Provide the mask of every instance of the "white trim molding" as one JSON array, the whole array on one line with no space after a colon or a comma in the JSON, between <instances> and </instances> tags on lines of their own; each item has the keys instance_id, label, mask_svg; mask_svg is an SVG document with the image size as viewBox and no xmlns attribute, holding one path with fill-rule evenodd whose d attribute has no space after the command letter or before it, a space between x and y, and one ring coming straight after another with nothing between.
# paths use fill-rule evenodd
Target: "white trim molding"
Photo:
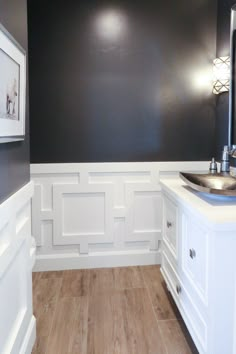
<instances>
[{"instance_id":1,"label":"white trim molding","mask_svg":"<svg viewBox=\"0 0 236 354\"><path fill-rule=\"evenodd\" d=\"M35 192L32 204L32 226L37 245L35 271L119 266L153 264L160 263L160 244L162 237L162 201L159 180L161 175L170 176L175 175L180 171L205 171L209 166L209 162L140 162L136 163L85 163L31 164L31 177L35 184Z\"/></svg>"},{"instance_id":2,"label":"white trim molding","mask_svg":"<svg viewBox=\"0 0 236 354\"><path fill-rule=\"evenodd\" d=\"M32 270L35 260L35 244L31 234L31 200L33 193L33 183L30 182L23 187L0 205L0 300L0 352L4 354L30 354L35 340L36 334L35 320L32 309Z\"/></svg>"}]
</instances>

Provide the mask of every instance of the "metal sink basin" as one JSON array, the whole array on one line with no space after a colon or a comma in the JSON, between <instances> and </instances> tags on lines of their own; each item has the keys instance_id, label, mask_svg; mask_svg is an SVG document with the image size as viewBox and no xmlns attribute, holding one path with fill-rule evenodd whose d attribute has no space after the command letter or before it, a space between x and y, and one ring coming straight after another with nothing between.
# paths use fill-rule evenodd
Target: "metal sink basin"
<instances>
[{"instance_id":1,"label":"metal sink basin","mask_svg":"<svg viewBox=\"0 0 236 354\"><path fill-rule=\"evenodd\" d=\"M192 189L206 193L222 195L229 196L236 196L236 178L229 174L219 174L221 173L213 174L200 174L180 172L179 175Z\"/></svg>"}]
</instances>

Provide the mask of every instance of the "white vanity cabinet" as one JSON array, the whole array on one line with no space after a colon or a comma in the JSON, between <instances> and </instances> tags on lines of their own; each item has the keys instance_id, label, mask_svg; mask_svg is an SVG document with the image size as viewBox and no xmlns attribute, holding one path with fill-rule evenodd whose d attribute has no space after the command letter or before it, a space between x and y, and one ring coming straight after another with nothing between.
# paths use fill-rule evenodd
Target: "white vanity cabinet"
<instances>
[{"instance_id":1,"label":"white vanity cabinet","mask_svg":"<svg viewBox=\"0 0 236 354\"><path fill-rule=\"evenodd\" d=\"M209 354L235 354L236 318L235 320L236 306L236 198L208 196L191 190L179 178L173 179L168 178L161 181L163 197L163 227L162 260L161 270L164 278L194 341L200 353Z\"/></svg>"}]
</instances>

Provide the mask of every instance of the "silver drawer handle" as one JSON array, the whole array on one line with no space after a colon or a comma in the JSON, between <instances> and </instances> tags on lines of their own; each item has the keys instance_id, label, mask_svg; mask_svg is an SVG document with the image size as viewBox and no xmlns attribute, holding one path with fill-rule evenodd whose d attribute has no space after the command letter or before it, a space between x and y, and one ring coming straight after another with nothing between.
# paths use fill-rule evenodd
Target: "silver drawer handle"
<instances>
[{"instance_id":1,"label":"silver drawer handle","mask_svg":"<svg viewBox=\"0 0 236 354\"><path fill-rule=\"evenodd\" d=\"M166 225L167 223L167 228L173 227L172 226L172 222L168 221L167 221Z\"/></svg>"},{"instance_id":2,"label":"silver drawer handle","mask_svg":"<svg viewBox=\"0 0 236 354\"><path fill-rule=\"evenodd\" d=\"M192 259L196 257L196 251L194 249L190 249L189 252L190 259L191 257Z\"/></svg>"},{"instance_id":3,"label":"silver drawer handle","mask_svg":"<svg viewBox=\"0 0 236 354\"><path fill-rule=\"evenodd\" d=\"M176 285L176 290L177 294L180 294L182 290L180 285Z\"/></svg>"}]
</instances>

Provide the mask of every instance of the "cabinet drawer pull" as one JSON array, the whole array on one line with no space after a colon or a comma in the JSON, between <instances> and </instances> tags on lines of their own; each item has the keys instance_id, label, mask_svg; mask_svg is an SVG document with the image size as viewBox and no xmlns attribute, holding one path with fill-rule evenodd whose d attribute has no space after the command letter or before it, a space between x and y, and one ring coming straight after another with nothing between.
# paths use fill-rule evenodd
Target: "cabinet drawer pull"
<instances>
[{"instance_id":1,"label":"cabinet drawer pull","mask_svg":"<svg viewBox=\"0 0 236 354\"><path fill-rule=\"evenodd\" d=\"M176 290L177 294L180 294L181 293L181 289L182 290L180 285L176 285Z\"/></svg>"},{"instance_id":2,"label":"cabinet drawer pull","mask_svg":"<svg viewBox=\"0 0 236 354\"><path fill-rule=\"evenodd\" d=\"M196 251L194 249L190 249L189 252L190 258L192 258L192 259L196 257Z\"/></svg>"},{"instance_id":3,"label":"cabinet drawer pull","mask_svg":"<svg viewBox=\"0 0 236 354\"><path fill-rule=\"evenodd\" d=\"M172 226L172 222L168 221L167 221L166 225L167 223L167 228L171 228Z\"/></svg>"}]
</instances>

